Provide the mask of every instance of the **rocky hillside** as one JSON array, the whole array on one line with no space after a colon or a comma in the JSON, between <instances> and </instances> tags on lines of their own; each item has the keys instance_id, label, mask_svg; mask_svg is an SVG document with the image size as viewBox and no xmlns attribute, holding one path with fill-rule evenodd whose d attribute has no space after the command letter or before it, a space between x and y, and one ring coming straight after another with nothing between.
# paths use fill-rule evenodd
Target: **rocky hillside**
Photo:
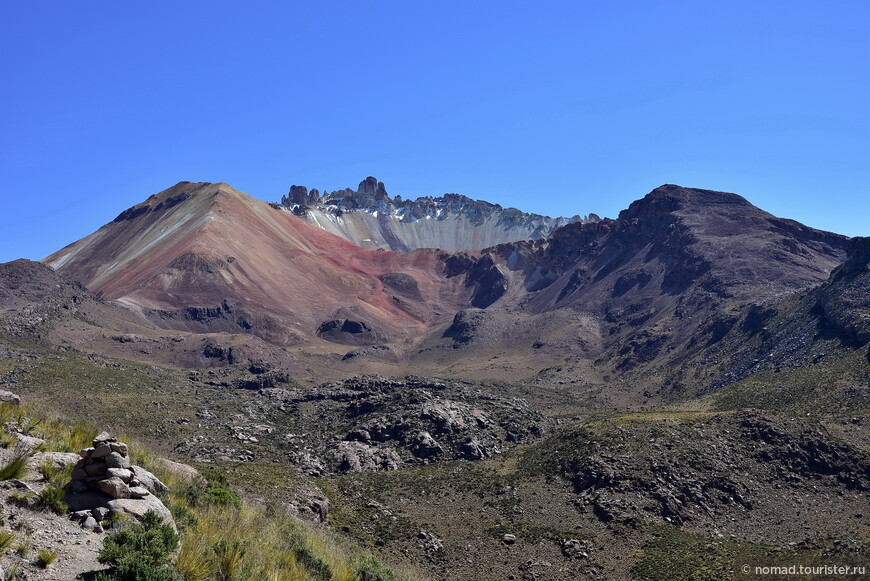
<instances>
[{"instance_id":1,"label":"rocky hillside","mask_svg":"<svg viewBox=\"0 0 870 581\"><path fill-rule=\"evenodd\" d=\"M682 393L686 384L672 372L692 358L704 359L704 353L730 331L751 305L767 304L819 286L846 257L848 238L775 217L734 194L667 185L658 188L620 213L618 219L561 227L546 241L506 244L488 250L480 257L452 255L444 260L455 273L476 272L489 291L485 310L469 310L457 315L450 327L430 344L442 349L446 356L465 345L484 346L493 355L528 357L517 368L528 367L531 359L572 353L566 375L585 374L583 363L592 363L603 376L645 378L652 386ZM852 266L846 266L842 276L855 277ZM692 381L715 381L699 376Z\"/></svg>"},{"instance_id":2,"label":"rocky hillside","mask_svg":"<svg viewBox=\"0 0 870 581\"><path fill-rule=\"evenodd\" d=\"M400 251L404 252L421 248L437 248L448 251L465 250L480 250L503 243L547 238L553 231L569 223L591 223L600 219L592 213L588 217L554 218L528 213L455 194L447 194L437 197L426 196L405 200L400 196L390 197L383 183L371 176L360 183L356 191L349 189L321 193L316 189L309 190L304 186L291 186L289 193L281 198L281 205L312 224L348 240L364 248Z\"/></svg>"}]
</instances>

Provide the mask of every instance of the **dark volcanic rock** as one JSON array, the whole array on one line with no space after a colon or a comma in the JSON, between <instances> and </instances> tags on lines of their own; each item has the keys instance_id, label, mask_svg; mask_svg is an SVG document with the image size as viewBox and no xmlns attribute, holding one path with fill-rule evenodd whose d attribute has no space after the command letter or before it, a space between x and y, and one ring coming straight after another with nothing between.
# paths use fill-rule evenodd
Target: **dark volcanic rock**
<instances>
[{"instance_id":1,"label":"dark volcanic rock","mask_svg":"<svg viewBox=\"0 0 870 581\"><path fill-rule=\"evenodd\" d=\"M323 385L312 391L288 391L278 395L294 422L305 423L307 417L316 421L318 432L328 426L333 432L322 432L321 440L308 438L306 445L315 448L325 463L340 472L349 472L396 469L405 465L464 459L473 460L485 458L541 436L549 423L541 415L531 410L524 400L503 398L483 390L478 385L416 377L395 379L378 376L366 376ZM302 460L306 457L300 453L289 456Z\"/></svg>"},{"instance_id":2,"label":"dark volcanic rock","mask_svg":"<svg viewBox=\"0 0 870 581\"><path fill-rule=\"evenodd\" d=\"M316 334L321 338L332 342L350 345L372 345L383 342L385 338L363 321L347 319L337 319L323 322L319 327Z\"/></svg>"},{"instance_id":3,"label":"dark volcanic rock","mask_svg":"<svg viewBox=\"0 0 870 581\"><path fill-rule=\"evenodd\" d=\"M394 273L390 272L380 276L379 278L386 287L397 293L416 300L422 300L417 281L413 276L403 273Z\"/></svg>"},{"instance_id":4,"label":"dark volcanic rock","mask_svg":"<svg viewBox=\"0 0 870 581\"><path fill-rule=\"evenodd\" d=\"M746 520L750 512L758 512L762 520L769 511L779 511L785 489L798 498L805 496L836 497L849 490L864 491L870 483L870 457L864 452L814 428L807 422L773 419L747 409L736 414L681 421L636 420L619 425L584 427L554 438L554 445L544 447L559 471L571 481L578 496L577 502L605 523L634 526L649 514L678 526L691 521L697 526L713 526L730 517Z\"/></svg>"},{"instance_id":5,"label":"dark volcanic rock","mask_svg":"<svg viewBox=\"0 0 870 581\"><path fill-rule=\"evenodd\" d=\"M870 267L870 238L855 238L850 241L847 260L831 274L830 280L819 288L817 305L821 310L826 322L845 336L862 346L870 341Z\"/></svg>"},{"instance_id":6,"label":"dark volcanic rock","mask_svg":"<svg viewBox=\"0 0 870 581\"><path fill-rule=\"evenodd\" d=\"M471 306L479 308L487 308L504 295L508 287L508 280L495 263L490 255L486 255L472 266L467 273L465 284L468 288L473 286L474 290L471 300Z\"/></svg>"}]
</instances>

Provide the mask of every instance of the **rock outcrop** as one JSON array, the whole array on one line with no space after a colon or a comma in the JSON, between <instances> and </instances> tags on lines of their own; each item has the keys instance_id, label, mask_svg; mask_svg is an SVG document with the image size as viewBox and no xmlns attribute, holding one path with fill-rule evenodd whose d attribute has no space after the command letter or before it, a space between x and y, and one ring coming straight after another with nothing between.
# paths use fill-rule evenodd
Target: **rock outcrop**
<instances>
[{"instance_id":1,"label":"rock outcrop","mask_svg":"<svg viewBox=\"0 0 870 581\"><path fill-rule=\"evenodd\" d=\"M541 437L549 424L544 417L530 409L526 400L504 397L481 390L479 385L412 376L397 380L381 376L365 376L322 385L312 390L264 390L264 394L280 405L282 410L294 417L294 430L310 434L304 446L288 453L288 460L306 473L319 476L329 472L343 473L396 470L406 466L461 459L476 460L496 455L517 445Z\"/></svg>"},{"instance_id":2,"label":"rock outcrop","mask_svg":"<svg viewBox=\"0 0 870 581\"><path fill-rule=\"evenodd\" d=\"M309 190L304 186L293 185L281 201L281 205L303 219L364 248L405 251L421 248L439 248L443 250L480 250L503 243L547 238L555 229L573 222L594 222L600 219L592 213L588 217L554 218L521 211L451 193L436 197L426 196L405 200L400 196L390 197L383 183L371 176L359 183L357 190L347 189L321 193L316 189Z\"/></svg>"},{"instance_id":3,"label":"rock outcrop","mask_svg":"<svg viewBox=\"0 0 870 581\"><path fill-rule=\"evenodd\" d=\"M870 238L860 237L851 240L847 250L847 260L831 274L830 280L820 287L817 293L818 298L817 305L827 323L846 337L860 345L870 342Z\"/></svg>"}]
</instances>

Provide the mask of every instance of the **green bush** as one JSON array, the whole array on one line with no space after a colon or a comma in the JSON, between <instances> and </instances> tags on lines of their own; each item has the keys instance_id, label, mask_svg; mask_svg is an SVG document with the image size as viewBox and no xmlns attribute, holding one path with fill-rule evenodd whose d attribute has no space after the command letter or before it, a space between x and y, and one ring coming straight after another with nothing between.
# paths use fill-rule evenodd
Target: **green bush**
<instances>
[{"instance_id":1,"label":"green bush","mask_svg":"<svg viewBox=\"0 0 870 581\"><path fill-rule=\"evenodd\" d=\"M105 540L98 557L99 562L119 568L123 561L130 558L140 562L158 566L168 563L179 544L178 536L169 525L164 524L156 512L150 510L144 514L140 523L111 534Z\"/></svg>"},{"instance_id":2,"label":"green bush","mask_svg":"<svg viewBox=\"0 0 870 581\"><path fill-rule=\"evenodd\" d=\"M194 512L189 507L179 504L175 504L170 507L170 510L177 527L182 531L197 524L197 518Z\"/></svg>"},{"instance_id":3,"label":"green bush","mask_svg":"<svg viewBox=\"0 0 870 581\"><path fill-rule=\"evenodd\" d=\"M213 468L202 471L207 481L205 485L192 483L186 486L183 492L183 496L190 505L196 507L203 507L211 505L226 506L232 506L237 510L241 510L242 504L240 497L230 489L226 475Z\"/></svg>"},{"instance_id":4,"label":"green bush","mask_svg":"<svg viewBox=\"0 0 870 581\"><path fill-rule=\"evenodd\" d=\"M182 575L167 565L157 565L138 560L134 557L129 556L122 559L121 561L111 572L98 574L93 581L183 581L184 579Z\"/></svg>"},{"instance_id":5,"label":"green bush","mask_svg":"<svg viewBox=\"0 0 870 581\"><path fill-rule=\"evenodd\" d=\"M232 506L237 510L241 510L241 499L237 494L228 488L221 486L209 486L202 496L202 502L208 504Z\"/></svg>"},{"instance_id":6,"label":"green bush","mask_svg":"<svg viewBox=\"0 0 870 581\"><path fill-rule=\"evenodd\" d=\"M405 574L394 571L386 567L370 555L361 554L354 557L353 562L357 570L357 581L406 581L413 578Z\"/></svg>"}]
</instances>

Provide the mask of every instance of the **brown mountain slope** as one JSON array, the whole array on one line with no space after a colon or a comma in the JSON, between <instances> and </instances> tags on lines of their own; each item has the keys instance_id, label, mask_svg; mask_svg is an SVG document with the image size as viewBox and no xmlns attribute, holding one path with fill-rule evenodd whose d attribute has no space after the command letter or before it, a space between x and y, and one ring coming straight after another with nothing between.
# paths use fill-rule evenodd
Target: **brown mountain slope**
<instances>
[{"instance_id":1,"label":"brown mountain slope","mask_svg":"<svg viewBox=\"0 0 870 581\"><path fill-rule=\"evenodd\" d=\"M470 352L484 350L488 359L499 358L490 368L505 378L519 374L531 377L547 365L563 368L559 380L573 382L580 376L593 379L653 373L653 385L681 382L665 375L695 357L703 359L705 349L728 331L748 305L775 300L821 284L844 259L848 239L770 215L735 194L665 185L630 205L616 220L607 219L591 224L571 224L557 230L549 240L497 246L476 263L489 260L502 276L503 295L485 311L467 311L456 318L453 325L429 342L448 357L467 358ZM475 367L490 364L476 360Z\"/></svg>"},{"instance_id":2,"label":"brown mountain slope","mask_svg":"<svg viewBox=\"0 0 870 581\"><path fill-rule=\"evenodd\" d=\"M253 198L224 184L183 182L131 208L93 234L43 260L63 275L82 283L97 294L138 308L150 319L167 328L220 331L247 331L279 344L288 344L312 337L319 330L335 339L355 343L372 343L423 333L430 325L449 317L467 302L468 290L458 282L441 276L441 263L433 251L418 251L407 254L366 250L306 223L287 212Z\"/></svg>"}]
</instances>

